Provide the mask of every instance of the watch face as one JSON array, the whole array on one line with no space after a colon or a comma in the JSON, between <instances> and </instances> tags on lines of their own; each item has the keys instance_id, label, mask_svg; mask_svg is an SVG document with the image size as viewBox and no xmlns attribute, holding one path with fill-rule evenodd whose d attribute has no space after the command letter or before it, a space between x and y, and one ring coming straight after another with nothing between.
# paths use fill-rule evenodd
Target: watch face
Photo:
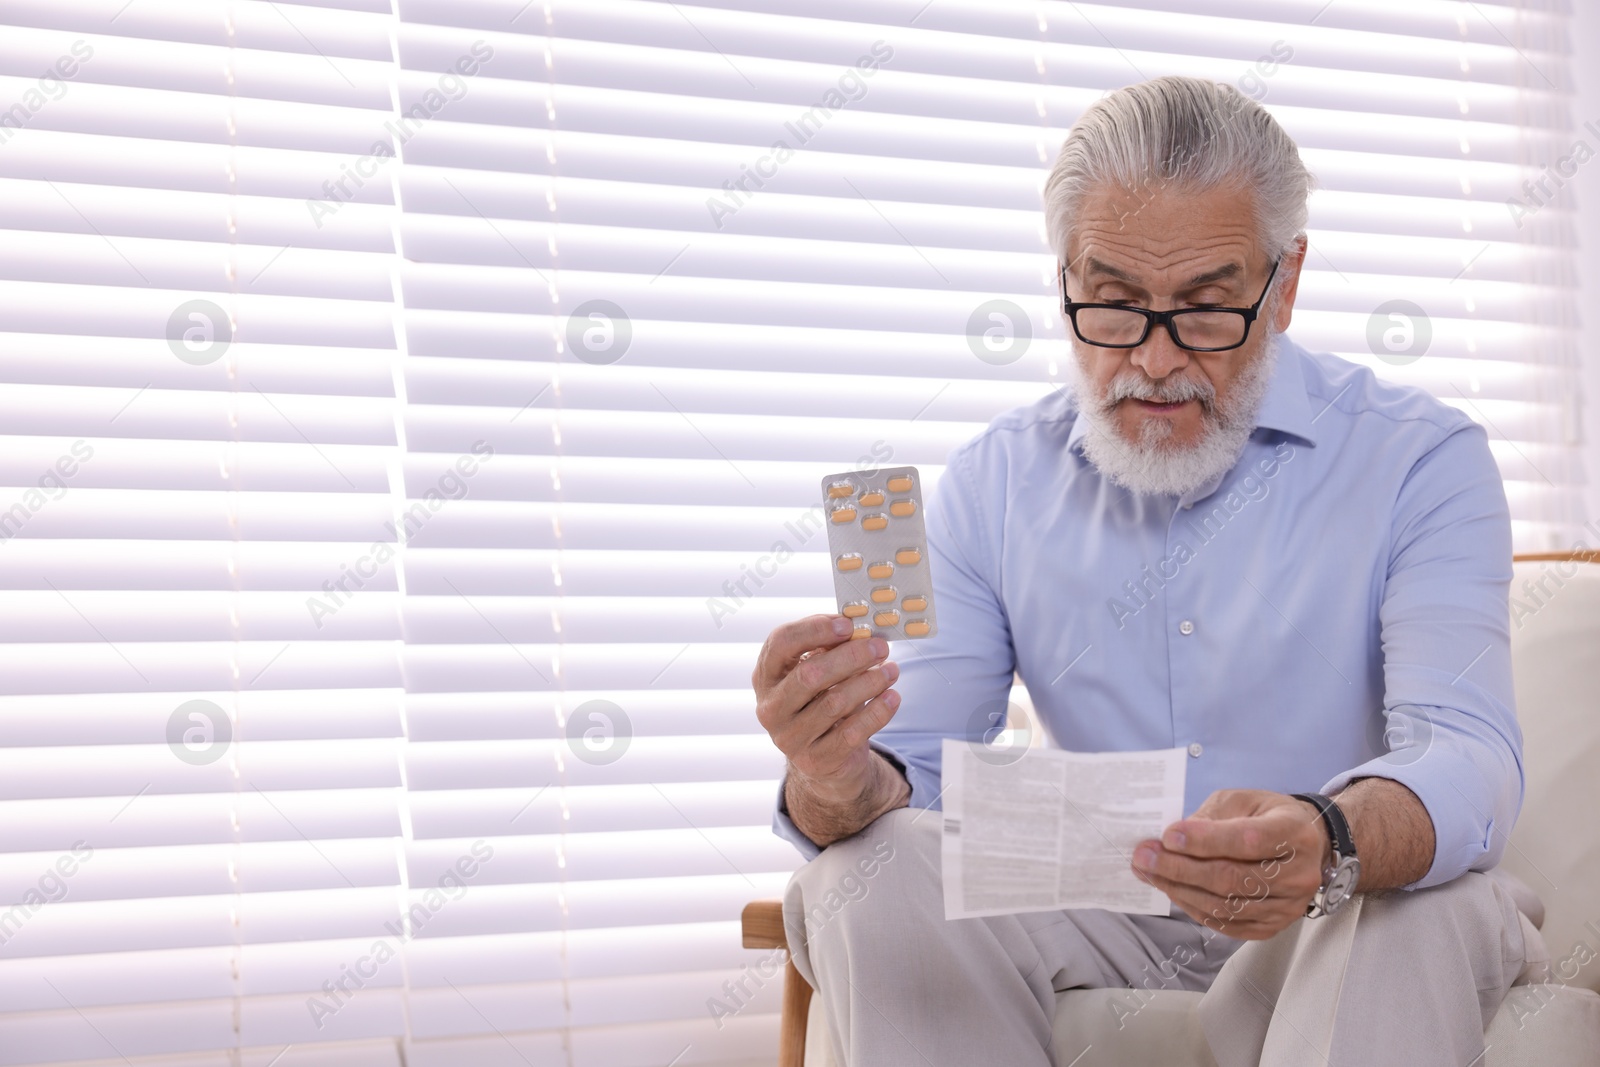
<instances>
[{"instance_id":1,"label":"watch face","mask_svg":"<svg viewBox=\"0 0 1600 1067\"><path fill-rule=\"evenodd\" d=\"M1342 859L1334 869L1325 889L1323 908L1330 912L1337 908L1353 893L1359 874L1359 863L1353 856Z\"/></svg>"}]
</instances>

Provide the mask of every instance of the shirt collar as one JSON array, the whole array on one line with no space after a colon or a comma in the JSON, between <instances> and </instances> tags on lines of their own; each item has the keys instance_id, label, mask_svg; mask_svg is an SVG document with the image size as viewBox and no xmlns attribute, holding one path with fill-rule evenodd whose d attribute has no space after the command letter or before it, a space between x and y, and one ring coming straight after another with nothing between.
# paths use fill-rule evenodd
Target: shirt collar
<instances>
[{"instance_id":1,"label":"shirt collar","mask_svg":"<svg viewBox=\"0 0 1600 1067\"><path fill-rule=\"evenodd\" d=\"M1298 437L1311 446L1316 444L1313 428L1314 420L1306 388L1302 364L1305 353L1301 346L1280 334L1275 340L1278 347L1276 367L1256 419L1256 428L1275 430Z\"/></svg>"},{"instance_id":2,"label":"shirt collar","mask_svg":"<svg viewBox=\"0 0 1600 1067\"><path fill-rule=\"evenodd\" d=\"M1274 372L1256 418L1256 429L1276 430L1297 437L1314 447L1313 421L1301 363L1303 352L1299 345L1280 334L1275 340L1278 348ZM1087 420L1075 416L1066 444L1068 450L1075 450L1087 430Z\"/></svg>"}]
</instances>

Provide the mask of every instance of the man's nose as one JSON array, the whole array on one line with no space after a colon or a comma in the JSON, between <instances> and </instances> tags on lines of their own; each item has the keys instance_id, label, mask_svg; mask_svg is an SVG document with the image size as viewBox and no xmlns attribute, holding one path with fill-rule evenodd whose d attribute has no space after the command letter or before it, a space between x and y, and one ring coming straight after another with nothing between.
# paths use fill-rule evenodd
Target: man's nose
<instances>
[{"instance_id":1,"label":"man's nose","mask_svg":"<svg viewBox=\"0 0 1600 1067\"><path fill-rule=\"evenodd\" d=\"M1160 380L1185 367L1189 361L1189 353L1176 345L1168 329L1163 324L1154 324L1144 343L1132 351L1131 362L1151 379Z\"/></svg>"}]
</instances>

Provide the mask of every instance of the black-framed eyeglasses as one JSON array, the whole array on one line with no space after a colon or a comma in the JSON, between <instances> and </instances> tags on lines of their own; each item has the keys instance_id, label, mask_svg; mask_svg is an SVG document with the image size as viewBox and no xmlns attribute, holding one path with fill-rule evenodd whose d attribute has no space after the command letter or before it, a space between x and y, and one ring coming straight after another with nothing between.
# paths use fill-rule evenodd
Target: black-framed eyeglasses
<instances>
[{"instance_id":1,"label":"black-framed eyeglasses","mask_svg":"<svg viewBox=\"0 0 1600 1067\"><path fill-rule=\"evenodd\" d=\"M1074 302L1066 297L1067 287L1066 266L1061 266L1063 308L1080 340L1099 347L1130 349L1144 345L1156 323L1162 325L1177 346L1190 351L1207 352L1229 351L1243 345L1266 297L1282 259L1274 263L1260 297L1250 308L1202 307L1155 311L1119 304Z\"/></svg>"}]
</instances>

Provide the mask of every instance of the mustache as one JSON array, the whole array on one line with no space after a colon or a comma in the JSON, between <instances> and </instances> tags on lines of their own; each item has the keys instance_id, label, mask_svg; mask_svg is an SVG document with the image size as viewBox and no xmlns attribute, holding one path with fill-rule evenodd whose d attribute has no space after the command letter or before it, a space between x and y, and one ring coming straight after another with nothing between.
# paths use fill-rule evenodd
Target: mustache
<instances>
[{"instance_id":1,"label":"mustache","mask_svg":"<svg viewBox=\"0 0 1600 1067\"><path fill-rule=\"evenodd\" d=\"M1123 400L1132 398L1159 403L1175 403L1193 400L1199 401L1206 413L1214 409L1216 397L1215 389L1210 383L1185 377L1152 380L1141 373L1119 375L1106 388L1102 403L1108 412Z\"/></svg>"}]
</instances>

